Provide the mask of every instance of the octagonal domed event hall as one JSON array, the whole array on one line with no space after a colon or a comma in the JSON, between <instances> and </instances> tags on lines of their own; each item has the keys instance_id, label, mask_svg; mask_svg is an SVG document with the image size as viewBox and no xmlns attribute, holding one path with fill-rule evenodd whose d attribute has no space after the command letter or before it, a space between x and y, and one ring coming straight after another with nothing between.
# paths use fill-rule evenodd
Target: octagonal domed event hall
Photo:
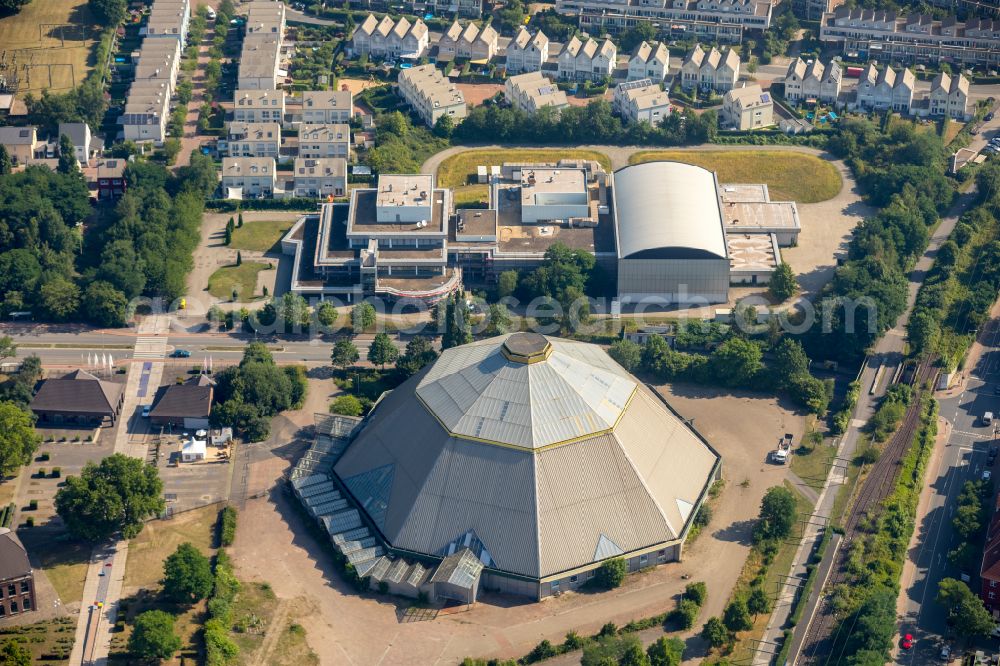
<instances>
[{"instance_id":1,"label":"octagonal domed event hall","mask_svg":"<svg viewBox=\"0 0 1000 666\"><path fill-rule=\"evenodd\" d=\"M584 583L605 558L624 557L632 570L679 559L684 538L722 463L717 453L659 397L595 345L531 333L513 333L446 350L435 362L382 398L332 469L340 484L362 510L389 554L432 562L469 548L482 564L482 588L540 598Z\"/></svg>"}]
</instances>

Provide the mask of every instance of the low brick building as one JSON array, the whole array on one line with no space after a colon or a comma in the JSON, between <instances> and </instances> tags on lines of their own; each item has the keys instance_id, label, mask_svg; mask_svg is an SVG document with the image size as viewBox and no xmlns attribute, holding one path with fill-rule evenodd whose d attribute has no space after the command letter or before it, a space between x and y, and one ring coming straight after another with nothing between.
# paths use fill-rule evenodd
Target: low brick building
<instances>
[{"instance_id":1,"label":"low brick building","mask_svg":"<svg viewBox=\"0 0 1000 666\"><path fill-rule=\"evenodd\" d=\"M47 379L32 400L29 408L37 417L39 422L44 424L113 425L116 421L124 401L124 385L99 379L94 375L83 370L76 370L60 378Z\"/></svg>"},{"instance_id":2,"label":"low brick building","mask_svg":"<svg viewBox=\"0 0 1000 666\"><path fill-rule=\"evenodd\" d=\"M153 407L150 414L151 423L155 426L169 426L188 429L208 429L214 390L214 382L206 375L200 375L182 384L171 385L162 390Z\"/></svg>"},{"instance_id":3,"label":"low brick building","mask_svg":"<svg viewBox=\"0 0 1000 666\"><path fill-rule=\"evenodd\" d=\"M0 528L0 619L32 611L37 607L32 569L27 554L12 532L6 528Z\"/></svg>"}]
</instances>

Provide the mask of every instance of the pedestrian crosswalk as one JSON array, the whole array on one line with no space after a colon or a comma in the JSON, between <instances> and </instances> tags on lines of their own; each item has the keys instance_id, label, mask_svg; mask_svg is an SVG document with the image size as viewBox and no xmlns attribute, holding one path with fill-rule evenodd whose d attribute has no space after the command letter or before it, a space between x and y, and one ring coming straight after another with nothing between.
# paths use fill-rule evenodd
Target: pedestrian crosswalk
<instances>
[{"instance_id":1,"label":"pedestrian crosswalk","mask_svg":"<svg viewBox=\"0 0 1000 666\"><path fill-rule=\"evenodd\" d=\"M136 340L133 353L133 358L144 359L164 359L166 355L166 351L167 341L165 337L139 336Z\"/></svg>"}]
</instances>

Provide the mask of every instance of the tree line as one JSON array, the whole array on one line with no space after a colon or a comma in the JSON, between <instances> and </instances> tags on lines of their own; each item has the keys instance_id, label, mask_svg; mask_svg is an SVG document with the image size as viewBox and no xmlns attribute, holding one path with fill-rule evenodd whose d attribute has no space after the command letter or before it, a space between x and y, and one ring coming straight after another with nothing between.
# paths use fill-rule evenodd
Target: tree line
<instances>
[{"instance_id":1,"label":"tree line","mask_svg":"<svg viewBox=\"0 0 1000 666\"><path fill-rule=\"evenodd\" d=\"M815 304L817 321L829 321L829 331L815 324L802 336L806 348L815 358L857 363L905 309L908 280L906 274L926 248L931 228L954 200L954 186L945 176L946 151L940 138L933 134L917 132L912 124L886 121L889 125L885 132L871 119L850 118L840 121L838 131L828 140L828 150L845 159L856 176L869 203L880 208L876 214L864 220L854 231L846 259L820 294Z\"/></svg>"},{"instance_id":2,"label":"tree line","mask_svg":"<svg viewBox=\"0 0 1000 666\"><path fill-rule=\"evenodd\" d=\"M454 130L451 137L459 142L473 142L494 141L502 143L565 144L575 145L593 143L628 145L659 145L666 146L710 142L717 134L717 114L713 111L707 111L699 115L689 109L668 115L658 125L642 122L625 124L614 114L608 101L601 98L582 107L572 106L558 110L547 106L532 115L516 108L495 105L480 106L470 110L468 115Z\"/></svg>"},{"instance_id":3,"label":"tree line","mask_svg":"<svg viewBox=\"0 0 1000 666\"><path fill-rule=\"evenodd\" d=\"M216 174L209 157L194 154L191 165L172 174L162 166L140 160L126 168L128 190L116 206L92 209L86 184L77 169L61 172L33 166L19 172L0 175L0 310L4 315L25 309L52 321L84 320L102 326L124 326L128 300L141 296L172 300L184 294L186 277L192 266L192 253L198 242L204 197L216 187Z\"/></svg>"}]
</instances>

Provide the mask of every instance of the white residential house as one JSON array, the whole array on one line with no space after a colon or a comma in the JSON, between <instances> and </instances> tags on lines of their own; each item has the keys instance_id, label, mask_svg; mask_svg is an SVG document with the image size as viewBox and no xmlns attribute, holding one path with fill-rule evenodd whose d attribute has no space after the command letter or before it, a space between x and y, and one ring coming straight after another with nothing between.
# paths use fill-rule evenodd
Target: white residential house
<instances>
[{"instance_id":1,"label":"white residential house","mask_svg":"<svg viewBox=\"0 0 1000 666\"><path fill-rule=\"evenodd\" d=\"M725 124L739 130L749 130L758 129L774 125L773 112L773 102L769 93L762 90L759 84L745 84L741 87L733 88L724 95L721 118Z\"/></svg>"},{"instance_id":2,"label":"white residential house","mask_svg":"<svg viewBox=\"0 0 1000 666\"><path fill-rule=\"evenodd\" d=\"M540 71L543 65L549 58L549 39L542 31L538 31L533 35L522 26L508 45L506 51L506 67L508 74L515 74Z\"/></svg>"},{"instance_id":3,"label":"white residential house","mask_svg":"<svg viewBox=\"0 0 1000 666\"><path fill-rule=\"evenodd\" d=\"M818 60L803 61L800 57L790 63L784 80L785 88L785 97L789 102L799 103L809 100L813 100L828 103L836 103L840 93L842 84L842 68L838 61L831 61L827 66Z\"/></svg>"},{"instance_id":4,"label":"white residential house","mask_svg":"<svg viewBox=\"0 0 1000 666\"><path fill-rule=\"evenodd\" d=\"M733 48L723 52L713 47L710 51L706 52L701 48L700 44L696 44L684 59L681 69L681 86L687 90L697 87L703 90L711 90L722 93L734 88L739 78L740 66L740 57Z\"/></svg>"},{"instance_id":5,"label":"white residential house","mask_svg":"<svg viewBox=\"0 0 1000 666\"><path fill-rule=\"evenodd\" d=\"M269 157L277 159L279 155L281 144L281 128L279 124L274 122L264 123L250 123L234 122L229 124L228 131L227 152L230 157Z\"/></svg>"},{"instance_id":6,"label":"white residential house","mask_svg":"<svg viewBox=\"0 0 1000 666\"><path fill-rule=\"evenodd\" d=\"M452 83L431 63L402 70L397 79L399 93L403 100L413 108L429 127L433 127L442 116L450 116L457 125L467 114L467 108L463 93Z\"/></svg>"},{"instance_id":7,"label":"white residential house","mask_svg":"<svg viewBox=\"0 0 1000 666\"><path fill-rule=\"evenodd\" d=\"M552 107L559 110L568 106L568 101L565 93L539 71L533 71L509 77L505 84L505 97L512 106L532 115L543 107Z\"/></svg>"},{"instance_id":8,"label":"white residential house","mask_svg":"<svg viewBox=\"0 0 1000 666\"><path fill-rule=\"evenodd\" d=\"M929 100L929 112L931 116L946 116L959 120L966 120L970 117L969 104L969 80L963 75L952 76L944 73L939 73L932 82Z\"/></svg>"},{"instance_id":9,"label":"white residential house","mask_svg":"<svg viewBox=\"0 0 1000 666\"><path fill-rule=\"evenodd\" d=\"M352 52L356 55L366 55L385 58L401 58L411 60L419 59L429 47L429 30L422 20L418 19L412 24L404 17L395 22L386 15L380 22L370 13L363 23L358 26L352 35Z\"/></svg>"},{"instance_id":10,"label":"white residential house","mask_svg":"<svg viewBox=\"0 0 1000 666\"><path fill-rule=\"evenodd\" d=\"M275 159L268 157L224 157L222 164L221 182L223 195L227 198L265 197L273 195L276 189L276 178Z\"/></svg>"},{"instance_id":11,"label":"white residential house","mask_svg":"<svg viewBox=\"0 0 1000 666\"><path fill-rule=\"evenodd\" d=\"M58 127L59 141L63 135L68 137L73 145L75 158L81 167L90 166L92 153L92 135L89 126L85 123L60 123Z\"/></svg>"},{"instance_id":12,"label":"white residential house","mask_svg":"<svg viewBox=\"0 0 1000 666\"><path fill-rule=\"evenodd\" d=\"M308 158L337 158L350 159L351 134L349 124L316 124L302 123L299 128L298 139L299 157Z\"/></svg>"},{"instance_id":13,"label":"white residential house","mask_svg":"<svg viewBox=\"0 0 1000 666\"><path fill-rule=\"evenodd\" d=\"M650 43L643 41L634 51L629 61L627 81L649 79L654 82L661 82L665 80L669 69L669 51L663 43L659 42Z\"/></svg>"},{"instance_id":14,"label":"white residential house","mask_svg":"<svg viewBox=\"0 0 1000 666\"><path fill-rule=\"evenodd\" d=\"M590 37L585 43L575 36L565 44L558 57L558 74L561 79L601 81L611 76L615 68L617 57L617 50L614 44L609 38L600 43Z\"/></svg>"},{"instance_id":15,"label":"white residential house","mask_svg":"<svg viewBox=\"0 0 1000 666\"><path fill-rule=\"evenodd\" d=\"M613 101L613 108L625 122L629 123L645 121L655 126L659 125L672 111L668 93L663 90L661 83L650 79L640 79L619 84L615 90Z\"/></svg>"},{"instance_id":16,"label":"white residential house","mask_svg":"<svg viewBox=\"0 0 1000 666\"><path fill-rule=\"evenodd\" d=\"M878 82L879 72L874 63L869 63L863 72L856 87L856 99L855 103L856 107L860 109L870 110L876 108L876 86Z\"/></svg>"},{"instance_id":17,"label":"white residential house","mask_svg":"<svg viewBox=\"0 0 1000 666\"><path fill-rule=\"evenodd\" d=\"M498 47L498 34L490 24L481 29L474 23L469 23L463 28L456 19L438 41L438 48L437 61L446 62L456 59L466 59L479 62L486 62L490 60L496 55Z\"/></svg>"},{"instance_id":18,"label":"white residential house","mask_svg":"<svg viewBox=\"0 0 1000 666\"><path fill-rule=\"evenodd\" d=\"M340 91L307 91L303 93L302 106L302 122L316 124L332 124L349 123L353 115L353 94L348 90Z\"/></svg>"},{"instance_id":19,"label":"white residential house","mask_svg":"<svg viewBox=\"0 0 1000 666\"><path fill-rule=\"evenodd\" d=\"M345 196L347 189L347 161L342 158L328 158L316 159L299 157L294 160L294 197L340 197Z\"/></svg>"},{"instance_id":20,"label":"white residential house","mask_svg":"<svg viewBox=\"0 0 1000 666\"><path fill-rule=\"evenodd\" d=\"M255 123L264 123L273 122L282 123L285 115L285 95L283 90L255 90L237 90L234 95L233 118L234 122Z\"/></svg>"}]
</instances>

